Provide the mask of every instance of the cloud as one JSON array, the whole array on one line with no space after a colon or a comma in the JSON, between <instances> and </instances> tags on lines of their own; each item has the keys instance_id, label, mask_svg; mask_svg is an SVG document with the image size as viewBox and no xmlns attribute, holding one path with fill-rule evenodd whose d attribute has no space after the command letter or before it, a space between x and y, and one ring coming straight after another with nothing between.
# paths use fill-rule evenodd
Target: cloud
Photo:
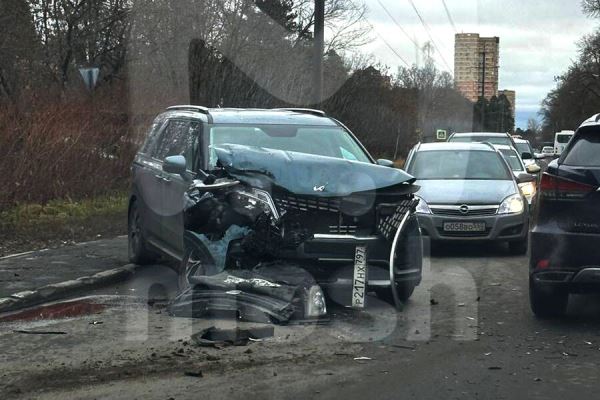
<instances>
[{"instance_id":1,"label":"cloud","mask_svg":"<svg viewBox=\"0 0 600 400\"><path fill-rule=\"evenodd\" d=\"M525 114L535 117L541 102L549 91L555 87L555 77L564 73L573 60L577 58L577 43L583 35L591 33L599 26L598 21L587 17L582 13L579 0L445 0L458 31L479 33L483 36L500 36L500 89L512 89L517 91L517 113L523 118ZM389 49L378 35L383 36L408 63L417 62L418 50L393 22L376 0L366 0L369 11L368 18L376 31L373 36L375 40L362 48L393 69L404 64ZM441 53L435 56L438 68L447 69L446 64L453 68L454 31L443 8L442 0L412 0L426 22ZM409 0L380 0L406 32L421 45L429 40L429 36L411 6Z\"/></svg>"}]
</instances>

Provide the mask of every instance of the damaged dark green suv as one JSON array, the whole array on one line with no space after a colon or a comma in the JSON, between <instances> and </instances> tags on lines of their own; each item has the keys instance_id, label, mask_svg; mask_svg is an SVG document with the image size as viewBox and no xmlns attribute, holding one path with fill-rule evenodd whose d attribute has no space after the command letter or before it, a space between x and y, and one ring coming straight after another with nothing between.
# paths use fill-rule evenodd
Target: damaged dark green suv
<instances>
[{"instance_id":1,"label":"damaged dark green suv","mask_svg":"<svg viewBox=\"0 0 600 400\"><path fill-rule=\"evenodd\" d=\"M129 257L133 263L151 263L160 255L166 255L180 261L180 286L184 288L199 282L200 278L233 271L250 271L267 264L271 270L279 265L291 264L308 272L333 300L348 306L363 308L367 292L373 291L397 305L408 299L421 280L422 254L420 231L415 212L416 204L414 178L383 160L375 161L351 132L341 123L317 110L297 109L256 110L252 109L210 109L194 106L176 106L168 109L155 119L145 143L135 158L133 165L133 182L129 210Z\"/></svg>"}]
</instances>

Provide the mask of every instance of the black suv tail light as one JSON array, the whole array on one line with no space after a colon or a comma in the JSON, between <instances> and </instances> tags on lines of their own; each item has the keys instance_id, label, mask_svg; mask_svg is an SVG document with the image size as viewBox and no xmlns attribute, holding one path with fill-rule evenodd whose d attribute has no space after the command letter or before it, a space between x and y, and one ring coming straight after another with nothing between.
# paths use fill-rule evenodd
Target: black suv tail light
<instances>
[{"instance_id":1,"label":"black suv tail light","mask_svg":"<svg viewBox=\"0 0 600 400\"><path fill-rule=\"evenodd\" d=\"M539 189L541 198L555 200L572 200L581 199L588 195L588 194L597 190L595 186L590 185L559 177L548 173L544 173L541 180Z\"/></svg>"}]
</instances>

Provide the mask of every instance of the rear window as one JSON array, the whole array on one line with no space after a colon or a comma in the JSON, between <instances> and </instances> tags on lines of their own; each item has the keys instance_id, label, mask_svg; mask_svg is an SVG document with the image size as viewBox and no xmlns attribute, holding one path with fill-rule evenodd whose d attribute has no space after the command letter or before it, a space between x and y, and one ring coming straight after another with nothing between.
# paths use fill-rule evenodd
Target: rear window
<instances>
[{"instance_id":1,"label":"rear window","mask_svg":"<svg viewBox=\"0 0 600 400\"><path fill-rule=\"evenodd\" d=\"M445 180L449 179L460 180L508 180L512 179L511 173L507 168L500 155L493 151L445 150L437 151L425 151L419 152L415 155L414 160L409 167L409 173L420 180Z\"/></svg>"},{"instance_id":2,"label":"rear window","mask_svg":"<svg viewBox=\"0 0 600 400\"><path fill-rule=\"evenodd\" d=\"M533 153L533 152L529 144L530 143L516 143L517 149L521 154L526 153L534 154Z\"/></svg>"},{"instance_id":3,"label":"rear window","mask_svg":"<svg viewBox=\"0 0 600 400\"><path fill-rule=\"evenodd\" d=\"M508 137L498 136L464 136L456 137L457 136L450 138L449 142L460 142L464 143L475 142L486 142L495 145L504 145L513 146L513 144Z\"/></svg>"},{"instance_id":4,"label":"rear window","mask_svg":"<svg viewBox=\"0 0 600 400\"><path fill-rule=\"evenodd\" d=\"M587 132L589 133L580 133L575 138L563 161L563 164L575 166L587 166L596 167L600 166L600 132L594 133Z\"/></svg>"},{"instance_id":5,"label":"rear window","mask_svg":"<svg viewBox=\"0 0 600 400\"><path fill-rule=\"evenodd\" d=\"M574 135L557 135L556 138L556 142L561 144L565 144L568 143L573 136Z\"/></svg>"}]
</instances>

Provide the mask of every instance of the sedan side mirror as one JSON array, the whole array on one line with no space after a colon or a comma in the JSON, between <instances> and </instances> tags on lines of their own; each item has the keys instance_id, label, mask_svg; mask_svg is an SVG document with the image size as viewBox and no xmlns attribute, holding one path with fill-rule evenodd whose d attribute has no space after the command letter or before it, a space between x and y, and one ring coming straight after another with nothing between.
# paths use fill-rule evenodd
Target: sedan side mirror
<instances>
[{"instance_id":1,"label":"sedan side mirror","mask_svg":"<svg viewBox=\"0 0 600 400\"><path fill-rule=\"evenodd\" d=\"M523 152L521 155L522 160L526 160L533 159L533 157L531 153L529 152Z\"/></svg>"},{"instance_id":2,"label":"sedan side mirror","mask_svg":"<svg viewBox=\"0 0 600 400\"><path fill-rule=\"evenodd\" d=\"M176 155L174 156L170 156L165 158L163 164L163 168L162 166L163 171L174 174L177 174L185 177L186 169L186 160L184 156L180 155Z\"/></svg>"},{"instance_id":3,"label":"sedan side mirror","mask_svg":"<svg viewBox=\"0 0 600 400\"><path fill-rule=\"evenodd\" d=\"M537 174L541 171L541 167L535 164L531 164L526 167L526 171L530 174Z\"/></svg>"},{"instance_id":4,"label":"sedan side mirror","mask_svg":"<svg viewBox=\"0 0 600 400\"><path fill-rule=\"evenodd\" d=\"M522 173L518 175L517 179L517 183L524 183L535 182L536 180L536 178L534 176L527 173Z\"/></svg>"},{"instance_id":5,"label":"sedan side mirror","mask_svg":"<svg viewBox=\"0 0 600 400\"><path fill-rule=\"evenodd\" d=\"M390 160L384 159L378 159L377 162L378 165L386 167L390 167L393 168L394 166L394 162Z\"/></svg>"}]
</instances>

